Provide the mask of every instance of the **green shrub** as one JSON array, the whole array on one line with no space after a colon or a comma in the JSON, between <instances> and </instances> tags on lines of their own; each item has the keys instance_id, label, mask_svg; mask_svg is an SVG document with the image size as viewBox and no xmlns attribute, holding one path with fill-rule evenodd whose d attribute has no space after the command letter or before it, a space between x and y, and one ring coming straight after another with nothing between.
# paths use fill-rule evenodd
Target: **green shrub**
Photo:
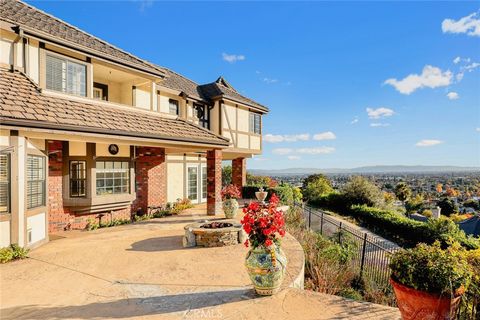
<instances>
[{"instance_id":1,"label":"green shrub","mask_svg":"<svg viewBox=\"0 0 480 320\"><path fill-rule=\"evenodd\" d=\"M185 210L193 207L193 205L189 199L178 199L177 202L175 202L171 210L170 211L171 214L178 214L184 211Z\"/></svg>"},{"instance_id":2,"label":"green shrub","mask_svg":"<svg viewBox=\"0 0 480 320\"><path fill-rule=\"evenodd\" d=\"M6 263L13 260L20 259L24 259L28 257L28 254L29 250L21 247L16 244L12 244L8 247L0 248L0 263Z\"/></svg>"},{"instance_id":3,"label":"green shrub","mask_svg":"<svg viewBox=\"0 0 480 320\"><path fill-rule=\"evenodd\" d=\"M463 294L468 287L472 276L472 272L466 258L465 251L457 242L445 249L442 249L439 242L436 242L431 246L424 244L419 244L415 248L397 251L392 256L391 261L389 266L392 272L392 276L395 280L404 285L421 291L438 294L453 295Z\"/></svg>"},{"instance_id":4,"label":"green shrub","mask_svg":"<svg viewBox=\"0 0 480 320\"><path fill-rule=\"evenodd\" d=\"M99 228L100 226L100 225L96 220L95 218L90 218L87 220L87 224L86 229L89 231L95 230Z\"/></svg>"},{"instance_id":5,"label":"green shrub","mask_svg":"<svg viewBox=\"0 0 480 320\"><path fill-rule=\"evenodd\" d=\"M294 202L300 202L302 199L302 193L300 189L289 184L282 184L272 188L263 187L265 191L267 191L268 195L266 200L267 202L274 192L279 198L281 203L286 205L290 205ZM262 186L244 186L242 190L242 198L247 199L256 199L255 192L258 192Z\"/></svg>"},{"instance_id":6,"label":"green shrub","mask_svg":"<svg viewBox=\"0 0 480 320\"><path fill-rule=\"evenodd\" d=\"M434 219L429 219L426 223L410 219L392 211L373 208L365 206L354 206L346 213L357 220L364 226L374 232L403 246L409 247L413 247L420 243L424 243L431 244L438 240L445 247L450 240L458 241L462 246L468 249L475 249L480 247L480 242L472 237L467 237L463 231L453 222L446 218Z\"/></svg>"}]
</instances>

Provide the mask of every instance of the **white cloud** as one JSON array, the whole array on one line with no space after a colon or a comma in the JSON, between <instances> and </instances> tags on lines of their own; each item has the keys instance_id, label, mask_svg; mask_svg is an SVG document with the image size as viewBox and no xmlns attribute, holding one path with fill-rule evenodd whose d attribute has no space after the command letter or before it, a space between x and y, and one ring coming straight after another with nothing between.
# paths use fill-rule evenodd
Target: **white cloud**
<instances>
[{"instance_id":1,"label":"white cloud","mask_svg":"<svg viewBox=\"0 0 480 320\"><path fill-rule=\"evenodd\" d=\"M421 140L415 144L415 146L420 147L429 147L441 144L444 142L440 140L428 139L423 139L425 140Z\"/></svg>"},{"instance_id":2,"label":"white cloud","mask_svg":"<svg viewBox=\"0 0 480 320\"><path fill-rule=\"evenodd\" d=\"M389 84L393 86L398 91L403 94L409 95L418 89L426 87L433 88L439 87L446 86L450 85L452 81L452 72L448 70L444 72L439 68L430 65L426 65L423 69L421 75L415 74L411 74L401 80L398 80L394 78L387 79L383 84Z\"/></svg>"},{"instance_id":3,"label":"white cloud","mask_svg":"<svg viewBox=\"0 0 480 320\"><path fill-rule=\"evenodd\" d=\"M319 154L329 154L334 152L336 148L332 147L315 147L313 148L305 148L297 149L296 152L302 154L312 154L310 155Z\"/></svg>"},{"instance_id":4,"label":"white cloud","mask_svg":"<svg viewBox=\"0 0 480 320\"><path fill-rule=\"evenodd\" d=\"M450 92L447 95L448 99L453 100L455 100L459 98L459 96L457 92L452 92L454 91Z\"/></svg>"},{"instance_id":5,"label":"white cloud","mask_svg":"<svg viewBox=\"0 0 480 320\"><path fill-rule=\"evenodd\" d=\"M253 157L252 159L255 161L267 161L268 159L269 158L259 157Z\"/></svg>"},{"instance_id":6,"label":"white cloud","mask_svg":"<svg viewBox=\"0 0 480 320\"><path fill-rule=\"evenodd\" d=\"M272 150L272 153L278 155L285 155L289 154L293 152L293 149L287 148L277 148Z\"/></svg>"},{"instance_id":7,"label":"white cloud","mask_svg":"<svg viewBox=\"0 0 480 320\"><path fill-rule=\"evenodd\" d=\"M299 156L295 156L294 155L286 157L289 159L287 160L299 160L302 158Z\"/></svg>"},{"instance_id":8,"label":"white cloud","mask_svg":"<svg viewBox=\"0 0 480 320\"><path fill-rule=\"evenodd\" d=\"M466 71L471 72L477 68L480 67L480 63L476 62L474 62L461 68L462 71Z\"/></svg>"},{"instance_id":9,"label":"white cloud","mask_svg":"<svg viewBox=\"0 0 480 320\"><path fill-rule=\"evenodd\" d=\"M310 135L308 134L287 135L279 135L268 134L264 135L263 140L266 142L273 143L286 142L307 141L310 139Z\"/></svg>"},{"instance_id":10,"label":"white cloud","mask_svg":"<svg viewBox=\"0 0 480 320\"><path fill-rule=\"evenodd\" d=\"M478 132L480 132L480 127L477 127L476 130Z\"/></svg>"},{"instance_id":11,"label":"white cloud","mask_svg":"<svg viewBox=\"0 0 480 320\"><path fill-rule=\"evenodd\" d=\"M389 108L381 107L376 109L370 108L366 108L367 113L370 119L379 119L383 117L389 117L395 114L394 110L393 110Z\"/></svg>"},{"instance_id":12,"label":"white cloud","mask_svg":"<svg viewBox=\"0 0 480 320\"><path fill-rule=\"evenodd\" d=\"M313 140L321 141L322 140L332 140L336 139L336 135L332 132L330 131L325 132L316 134L313 136Z\"/></svg>"},{"instance_id":13,"label":"white cloud","mask_svg":"<svg viewBox=\"0 0 480 320\"><path fill-rule=\"evenodd\" d=\"M247 58L243 55L239 55L233 54L222 53L222 59L230 63L234 63L238 61L242 61L246 59Z\"/></svg>"},{"instance_id":14,"label":"white cloud","mask_svg":"<svg viewBox=\"0 0 480 320\"><path fill-rule=\"evenodd\" d=\"M371 123L370 126L373 127L387 127L391 125L388 123Z\"/></svg>"},{"instance_id":15,"label":"white cloud","mask_svg":"<svg viewBox=\"0 0 480 320\"><path fill-rule=\"evenodd\" d=\"M458 64L461 60L461 59L458 55L453 61L454 64Z\"/></svg>"},{"instance_id":16,"label":"white cloud","mask_svg":"<svg viewBox=\"0 0 480 320\"><path fill-rule=\"evenodd\" d=\"M358 123L359 121L360 120L356 117L349 123L353 125L354 124Z\"/></svg>"},{"instance_id":17,"label":"white cloud","mask_svg":"<svg viewBox=\"0 0 480 320\"><path fill-rule=\"evenodd\" d=\"M464 17L456 21L452 19L447 19L443 20L442 25L442 31L445 33L465 33L470 36L480 36L480 19L477 19L478 13L473 13L469 15Z\"/></svg>"},{"instance_id":18,"label":"white cloud","mask_svg":"<svg viewBox=\"0 0 480 320\"><path fill-rule=\"evenodd\" d=\"M457 82L459 82L463 79L464 75L464 72L461 72L457 74L456 77Z\"/></svg>"},{"instance_id":19,"label":"white cloud","mask_svg":"<svg viewBox=\"0 0 480 320\"><path fill-rule=\"evenodd\" d=\"M262 81L268 84L270 84L277 83L278 81L278 79L274 79L265 77L265 78L262 79Z\"/></svg>"}]
</instances>

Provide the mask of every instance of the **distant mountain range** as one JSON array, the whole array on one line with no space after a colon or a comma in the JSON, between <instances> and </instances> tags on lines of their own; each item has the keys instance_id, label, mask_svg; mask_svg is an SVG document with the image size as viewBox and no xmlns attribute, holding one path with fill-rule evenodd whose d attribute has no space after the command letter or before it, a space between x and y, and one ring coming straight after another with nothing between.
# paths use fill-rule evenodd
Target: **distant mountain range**
<instances>
[{"instance_id":1,"label":"distant mountain range","mask_svg":"<svg viewBox=\"0 0 480 320\"><path fill-rule=\"evenodd\" d=\"M323 169L317 168L293 168L272 170L256 169L247 170L252 174L259 175L275 176L276 175L299 175L320 173L329 174L352 174L356 173L360 174L365 173L438 173L461 172L475 172L480 171L480 167L441 166L416 166L394 165L381 165L377 166L367 166L348 169L334 168L327 168Z\"/></svg>"}]
</instances>

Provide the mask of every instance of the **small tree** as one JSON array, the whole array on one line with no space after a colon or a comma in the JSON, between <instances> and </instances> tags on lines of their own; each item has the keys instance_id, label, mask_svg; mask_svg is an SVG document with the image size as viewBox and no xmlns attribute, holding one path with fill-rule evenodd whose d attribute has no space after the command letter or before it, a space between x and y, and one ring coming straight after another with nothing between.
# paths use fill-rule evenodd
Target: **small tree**
<instances>
[{"instance_id":1,"label":"small tree","mask_svg":"<svg viewBox=\"0 0 480 320\"><path fill-rule=\"evenodd\" d=\"M232 182L232 166L228 165L229 166L223 166L222 169L222 186L224 186L224 187L231 184Z\"/></svg>"},{"instance_id":2,"label":"small tree","mask_svg":"<svg viewBox=\"0 0 480 320\"><path fill-rule=\"evenodd\" d=\"M412 193L411 189L408 186L405 182L401 182L397 184L394 191L396 196L400 201L404 202L410 198Z\"/></svg>"},{"instance_id":3,"label":"small tree","mask_svg":"<svg viewBox=\"0 0 480 320\"><path fill-rule=\"evenodd\" d=\"M446 215L444 216L449 216L454 213L458 213L458 207L456 203L451 199L444 197L446 198L441 199L437 204L437 206L441 208L441 214Z\"/></svg>"},{"instance_id":4,"label":"small tree","mask_svg":"<svg viewBox=\"0 0 480 320\"><path fill-rule=\"evenodd\" d=\"M333 191L330 180L326 176L322 174L314 174L306 178L303 183L303 194L304 198L308 201L313 201L317 200L323 196Z\"/></svg>"},{"instance_id":5,"label":"small tree","mask_svg":"<svg viewBox=\"0 0 480 320\"><path fill-rule=\"evenodd\" d=\"M382 191L373 183L365 177L359 176L352 176L349 181L343 188L342 193L346 200L349 205L366 205L372 207L382 207L384 203L384 199Z\"/></svg>"},{"instance_id":6,"label":"small tree","mask_svg":"<svg viewBox=\"0 0 480 320\"><path fill-rule=\"evenodd\" d=\"M405 206L406 212L410 214L410 213L414 213L420 211L423 207L424 198L423 197L421 194L417 194L416 196L411 198L406 201Z\"/></svg>"}]
</instances>

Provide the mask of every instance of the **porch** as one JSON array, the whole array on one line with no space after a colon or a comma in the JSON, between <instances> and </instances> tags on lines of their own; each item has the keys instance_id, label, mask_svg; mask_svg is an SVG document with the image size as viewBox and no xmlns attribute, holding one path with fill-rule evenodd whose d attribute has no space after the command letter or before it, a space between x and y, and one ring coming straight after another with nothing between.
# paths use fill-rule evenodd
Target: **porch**
<instances>
[{"instance_id":1,"label":"porch","mask_svg":"<svg viewBox=\"0 0 480 320\"><path fill-rule=\"evenodd\" d=\"M326 319L330 318L367 319L394 319L399 316L396 309L365 303L360 303L337 297L318 294L289 287L301 272L303 264L303 252L296 240L288 236L282 244L289 260L289 268L284 284L285 290L272 297L260 298L255 295L243 265L247 249L242 245L213 248L192 248L186 249L182 247L183 226L193 221L212 219L206 215L206 205L200 205L180 215L94 231L73 231L56 234L56 239L32 252L29 259L15 262L0 266L0 279L3 287L10 290L1 290L1 319L88 319L97 318L200 319L204 318L267 319Z\"/></svg>"}]
</instances>

